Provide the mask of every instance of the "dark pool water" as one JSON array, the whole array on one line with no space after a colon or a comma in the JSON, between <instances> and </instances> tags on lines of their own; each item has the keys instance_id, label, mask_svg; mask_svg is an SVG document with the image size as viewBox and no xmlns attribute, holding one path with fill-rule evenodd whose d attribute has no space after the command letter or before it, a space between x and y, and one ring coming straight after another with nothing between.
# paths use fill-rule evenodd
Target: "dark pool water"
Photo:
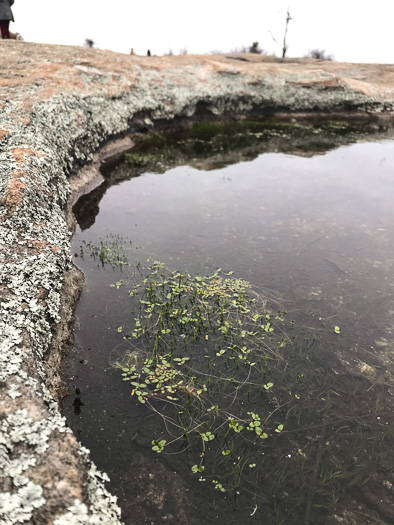
<instances>
[{"instance_id":1,"label":"dark pool water","mask_svg":"<svg viewBox=\"0 0 394 525\"><path fill-rule=\"evenodd\" d=\"M136 177L127 164L117 167L117 182L91 194L91 212L79 217L80 225L74 237L75 262L86 275L86 285L77 309L76 344L67 364L67 379L74 393L64 401L64 413L82 444L91 450L92 458L112 478L109 487L118 497L125 523L239 524L394 523L394 421L393 410L394 336L394 141L386 139L375 142L372 137L331 151L298 155L279 152L288 148L275 145L275 152L255 153L254 158L219 168L217 163L192 161L158 174L148 172ZM130 396L131 388L110 364L131 348L116 328L131 323L135 307L124 286L119 290L109 286L122 279L133 281L136 265L149 259L160 260L170 269L205 275L219 268L245 280L286 312L286 328L298 347L286 365L270 371L274 385L271 399L261 409L274 411L284 425L283 433L266 440L261 467L257 475L244 474L245 483L223 493L200 481L190 470L195 461L191 452L174 447L160 454L151 451L151 441L167 434L162 419ZM122 270L96 264L87 245L113 242L113 235L123 237L123 248L130 264Z\"/></svg>"}]
</instances>

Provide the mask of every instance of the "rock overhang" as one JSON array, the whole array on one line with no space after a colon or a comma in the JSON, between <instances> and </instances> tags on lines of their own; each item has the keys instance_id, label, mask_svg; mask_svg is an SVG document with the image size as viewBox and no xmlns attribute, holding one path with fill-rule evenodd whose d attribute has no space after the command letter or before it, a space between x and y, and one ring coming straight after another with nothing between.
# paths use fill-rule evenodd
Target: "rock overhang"
<instances>
[{"instance_id":1,"label":"rock overhang","mask_svg":"<svg viewBox=\"0 0 394 525\"><path fill-rule=\"evenodd\" d=\"M0 523L10 524L27 522L64 524L69 523L119 523L121 518L115 499L105 488L106 475L98 472L85 449L79 445L60 414L57 401L61 394L61 382L58 376L59 365L67 343L73 310L81 288L82 278L71 263L70 252L71 225L68 204L72 191L81 191L81 186L96 176L101 156L96 154L106 142L158 123L197 118L223 119L252 115L259 118L278 113L287 117L361 119L391 119L394 111L394 66L345 64L312 60L281 60L251 55L158 57L138 57L82 48L0 41L4 65L0 74L0 372ZM126 137L117 144L121 148L131 147ZM81 175L83 166L92 168Z\"/></svg>"}]
</instances>

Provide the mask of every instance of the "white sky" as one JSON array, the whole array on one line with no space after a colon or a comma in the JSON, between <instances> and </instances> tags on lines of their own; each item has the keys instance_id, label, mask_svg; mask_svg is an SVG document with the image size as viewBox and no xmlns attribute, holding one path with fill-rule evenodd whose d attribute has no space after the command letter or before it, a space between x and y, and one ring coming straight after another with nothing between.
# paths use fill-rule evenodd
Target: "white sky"
<instances>
[{"instance_id":1,"label":"white sky","mask_svg":"<svg viewBox=\"0 0 394 525\"><path fill-rule=\"evenodd\" d=\"M256 40L264 50L280 56L287 6L293 19L289 24L288 39L288 57L304 56L311 48L323 49L339 61L394 63L394 0L272 0L199 0L193 3L182 0L66 0L15 0L13 11L16 22L9 28L20 33L26 41L73 45L82 45L87 37L93 39L97 47L129 54L131 47L138 54L145 55L149 48L153 54L161 55L171 50L177 55L181 49L187 49L188 53L208 53L215 50L226 52L242 46L249 46ZM274 42L271 34L278 40L278 44Z\"/></svg>"}]
</instances>

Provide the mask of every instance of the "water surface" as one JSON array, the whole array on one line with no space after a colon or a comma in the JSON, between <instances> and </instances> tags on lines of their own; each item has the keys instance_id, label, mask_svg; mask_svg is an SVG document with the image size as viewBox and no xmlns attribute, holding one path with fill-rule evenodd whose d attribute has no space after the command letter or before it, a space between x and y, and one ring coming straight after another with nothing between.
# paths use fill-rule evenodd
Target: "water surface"
<instances>
[{"instance_id":1,"label":"water surface","mask_svg":"<svg viewBox=\"0 0 394 525\"><path fill-rule=\"evenodd\" d=\"M78 322L77 343L68 362L68 380L75 394L65 401L64 411L69 423L100 469L107 471L112 481L109 487L118 497L125 523L256 523L269 525L283 523L393 523L394 445L393 395L394 261L394 143L390 140L360 140L326 152L297 148L296 155L289 153L288 137L282 144L276 136L274 146L267 140L249 155L240 154L235 164L192 157L190 161L159 174L130 168L126 163L118 167L112 176L116 184L107 184L88 197L77 213L81 225L74 238L75 261L86 274L86 287L77 309ZM186 269L191 273L206 275L220 268L248 281L274 304L286 310L287 328L299 348L288 358L288 364L269 371L274 386L272 398L261 406L262 411L276 410L285 427L281 435L266 440L262 469L256 477L245 475L246 485L221 494L206 483L199 483L189 467L195 463L191 453L174 448L159 455L151 450L151 441L167 432L162 420L130 396L131 388L110 364L130 347L116 328L131 323L135 307L124 289L117 290L108 286L122 279L133 279L135 266L149 258L162 261L169 269ZM89 256L86 243L112 242L113 234L122 236L130 266L122 270L103 267Z\"/></svg>"}]
</instances>

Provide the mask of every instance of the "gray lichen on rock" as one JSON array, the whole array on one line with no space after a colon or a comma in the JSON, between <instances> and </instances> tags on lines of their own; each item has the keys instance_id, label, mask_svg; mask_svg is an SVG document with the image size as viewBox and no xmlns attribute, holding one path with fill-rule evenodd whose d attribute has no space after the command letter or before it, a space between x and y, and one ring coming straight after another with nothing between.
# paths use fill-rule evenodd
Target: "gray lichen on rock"
<instances>
[{"instance_id":1,"label":"gray lichen on rock","mask_svg":"<svg viewBox=\"0 0 394 525\"><path fill-rule=\"evenodd\" d=\"M106 491L102 478L90 461L86 450L80 449L59 411L58 406L46 386L44 364L57 325L60 321L61 296L65 273L70 269L70 236L64 212L70 191L66 175L71 170L74 145L81 133L70 114L68 100L62 105L63 117L57 100L35 110L26 129L6 138L8 154L2 154L1 177L1 197L3 205L1 211L0 238L2 264L0 268L1 295L0 306L0 379L2 386L2 418L0 426L0 466L3 483L0 498L0 522L6 524L22 523L33 521L45 523L56 517L63 523L118 523L119 511L114 497ZM69 481L48 480L48 475L55 477L54 468ZM63 465L62 458L68 455L72 456L74 464L69 467ZM51 122L59 136L54 137L49 133ZM94 150L98 143L94 141L85 148ZM69 439L61 438L65 433ZM62 134L66 141L62 144Z\"/></svg>"}]
</instances>

